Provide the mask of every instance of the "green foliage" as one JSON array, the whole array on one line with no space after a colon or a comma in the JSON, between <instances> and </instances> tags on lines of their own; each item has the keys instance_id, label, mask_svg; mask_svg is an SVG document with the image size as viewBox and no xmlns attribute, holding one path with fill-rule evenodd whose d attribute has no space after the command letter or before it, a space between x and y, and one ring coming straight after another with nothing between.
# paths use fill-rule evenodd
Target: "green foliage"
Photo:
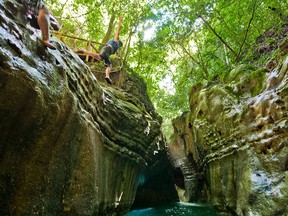
<instances>
[{"instance_id":1,"label":"green foliage","mask_svg":"<svg viewBox=\"0 0 288 216\"><path fill-rule=\"evenodd\" d=\"M57 0L53 0L53 12L60 17L60 22L64 24L65 31L74 34L81 35L100 42L106 34L110 18L113 14L122 16L124 20L121 32L121 37L126 43L122 53L130 66L146 81L150 97L165 121L177 116L183 111L189 109L188 102L188 95L192 85L199 82L224 82L233 68L242 63L250 64L260 57L264 60L265 56L256 56L254 44L267 29L283 25L288 9L287 2L282 0L241 1L235 0L228 1L224 0L127 0L118 1L114 0L101 1L89 0L73 0L69 7L70 13L64 13L68 4L61 4ZM149 28L155 28L155 37L149 40L144 39ZM275 44L274 39L267 39L265 44ZM159 85L166 80L170 80L163 88ZM77 17L82 17L86 21L78 21Z\"/></svg>"}]
</instances>

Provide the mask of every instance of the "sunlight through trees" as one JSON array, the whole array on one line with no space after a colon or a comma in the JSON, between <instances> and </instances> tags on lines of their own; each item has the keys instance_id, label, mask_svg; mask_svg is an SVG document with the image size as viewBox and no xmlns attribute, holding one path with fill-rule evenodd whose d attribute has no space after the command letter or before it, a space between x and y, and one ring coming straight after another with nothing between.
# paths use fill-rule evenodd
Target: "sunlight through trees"
<instances>
[{"instance_id":1,"label":"sunlight through trees","mask_svg":"<svg viewBox=\"0 0 288 216\"><path fill-rule=\"evenodd\" d=\"M112 36L118 15L123 16L123 27L120 34L121 38L124 42L124 46L122 50L122 57L147 83L149 94L160 115L169 121L180 113L188 109L188 95L192 84L199 82L207 83L212 82L223 82L226 74L238 64L242 62L248 62L255 56L250 48L265 31L270 28L280 26L287 21L287 2L280 0L245 1L205 0L200 1L194 0L190 1L184 0L124 0L120 1L116 0L99 1L91 0L52 0L46 4L50 4L54 14L63 25L62 31L104 43Z\"/></svg>"}]
</instances>

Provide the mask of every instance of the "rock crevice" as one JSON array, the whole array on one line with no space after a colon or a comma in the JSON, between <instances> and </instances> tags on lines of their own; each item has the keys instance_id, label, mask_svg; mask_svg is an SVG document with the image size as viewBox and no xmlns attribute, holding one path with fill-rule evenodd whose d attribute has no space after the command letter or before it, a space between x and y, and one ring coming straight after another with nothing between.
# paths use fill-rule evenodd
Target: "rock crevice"
<instances>
[{"instance_id":1,"label":"rock crevice","mask_svg":"<svg viewBox=\"0 0 288 216\"><path fill-rule=\"evenodd\" d=\"M288 145L287 139L288 81L288 57L282 54L273 70L260 69L256 70L252 67L240 66L234 69L224 81L208 85L199 83L193 86L190 95L190 112L174 120L174 137L168 147L174 166L181 168L184 175L185 187L185 199L200 201L204 199L217 207L218 211L224 215L275 215L275 211L284 216L288 211L286 204L288 195L287 172ZM202 181L193 181L187 177L196 173ZM191 187L197 188L198 194L189 192ZM188 161L189 155L192 155L193 161ZM188 174L183 167L193 167L188 169ZM196 168L191 166L196 163Z\"/></svg>"},{"instance_id":2,"label":"rock crevice","mask_svg":"<svg viewBox=\"0 0 288 216\"><path fill-rule=\"evenodd\" d=\"M57 49L51 50L44 47L37 37L37 31L29 26L24 17L23 6L15 1L0 1L0 155L0 215L121 215L129 210L135 198L136 192L141 179L149 167L156 164L160 157L155 152L162 153L165 149L163 136L160 129L161 119L156 113L147 95L144 82L135 75L128 75L125 70L121 71L119 79L115 88L100 84L89 68L84 64L80 58L62 43L53 38L53 42ZM134 90L139 94L133 95Z\"/></svg>"}]
</instances>

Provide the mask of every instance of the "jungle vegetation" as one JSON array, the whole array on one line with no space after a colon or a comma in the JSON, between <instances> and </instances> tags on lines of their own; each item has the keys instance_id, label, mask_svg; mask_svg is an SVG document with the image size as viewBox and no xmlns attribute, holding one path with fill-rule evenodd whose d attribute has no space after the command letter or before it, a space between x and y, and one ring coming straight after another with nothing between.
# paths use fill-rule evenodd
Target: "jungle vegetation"
<instances>
[{"instance_id":1,"label":"jungle vegetation","mask_svg":"<svg viewBox=\"0 0 288 216\"><path fill-rule=\"evenodd\" d=\"M185 111L189 110L188 97L191 85L197 83L221 82L223 77L235 67L240 64L253 62L258 48L255 44L267 30L287 24L287 18L288 6L287 1L279 0L190 0L117 0L51 0L46 2L54 15L63 26L61 32L105 43L112 37L117 24L118 15L123 17L123 25L121 31L121 38L125 44L121 51L121 58L138 74L144 79L147 85L149 95L156 108L157 112L164 118L164 130L168 135L171 130L171 120ZM269 56L261 55L257 64L262 65ZM274 44L273 40L267 40L261 43Z\"/></svg>"}]
</instances>

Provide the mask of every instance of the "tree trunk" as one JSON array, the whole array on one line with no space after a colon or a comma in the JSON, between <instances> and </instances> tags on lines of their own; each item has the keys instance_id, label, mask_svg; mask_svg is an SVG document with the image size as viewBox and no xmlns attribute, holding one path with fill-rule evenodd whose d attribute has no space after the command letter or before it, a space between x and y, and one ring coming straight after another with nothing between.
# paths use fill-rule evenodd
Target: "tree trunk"
<instances>
[{"instance_id":1,"label":"tree trunk","mask_svg":"<svg viewBox=\"0 0 288 216\"><path fill-rule=\"evenodd\" d=\"M229 46L227 42L225 41L224 40L212 27L201 15L197 15L197 17L199 17L206 25L216 36L232 53L236 58L236 62L239 58L239 56L233 48Z\"/></svg>"},{"instance_id":2,"label":"tree trunk","mask_svg":"<svg viewBox=\"0 0 288 216\"><path fill-rule=\"evenodd\" d=\"M102 40L100 47L99 45L99 49L100 51L103 47L105 43L106 44L110 39L112 39L113 36L112 35L114 27L115 17L116 19L115 11L114 9L116 4L114 0L114 3L113 3L111 11L112 11L109 23L108 28L104 37Z\"/></svg>"}]
</instances>

